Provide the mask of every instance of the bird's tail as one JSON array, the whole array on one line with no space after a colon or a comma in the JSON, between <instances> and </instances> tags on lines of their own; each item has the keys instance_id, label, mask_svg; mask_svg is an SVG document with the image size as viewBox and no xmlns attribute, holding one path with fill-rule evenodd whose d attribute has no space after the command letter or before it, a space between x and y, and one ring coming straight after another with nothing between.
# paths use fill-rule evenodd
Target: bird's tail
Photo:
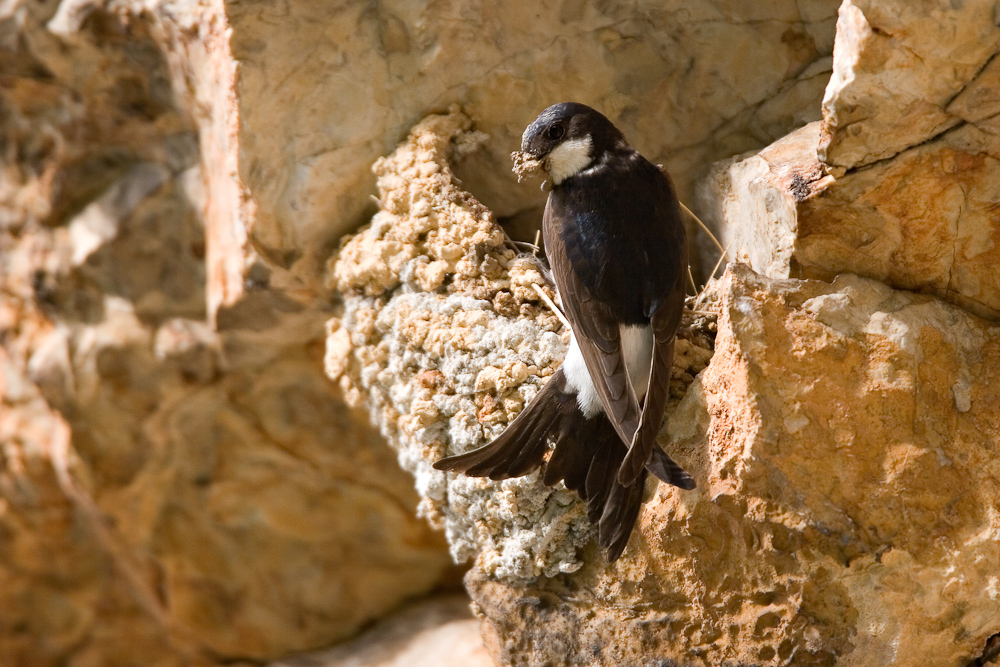
<instances>
[{"instance_id":1,"label":"bird's tail","mask_svg":"<svg viewBox=\"0 0 1000 667\"><path fill-rule=\"evenodd\" d=\"M552 485L560 481L588 502L588 515L592 523L598 526L599 544L606 550L609 562L616 560L624 551L640 511L646 475L645 468L632 484L626 486L618 482L618 471L628 451L607 417L601 414L589 419L579 410L574 393L567 391L564 372L560 368L532 401L497 439L480 449L440 460L434 464L435 468L498 480L524 475L544 464L543 483ZM647 468L662 480L686 488L690 479L657 445ZM554 442L554 451L546 464L545 459L549 441Z\"/></svg>"}]
</instances>

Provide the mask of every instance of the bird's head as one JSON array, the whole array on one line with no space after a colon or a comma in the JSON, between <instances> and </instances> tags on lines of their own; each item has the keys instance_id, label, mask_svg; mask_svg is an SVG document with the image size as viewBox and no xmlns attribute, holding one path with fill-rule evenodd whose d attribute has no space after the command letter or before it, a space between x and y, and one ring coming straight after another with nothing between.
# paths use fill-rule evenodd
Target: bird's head
<instances>
[{"instance_id":1,"label":"bird's head","mask_svg":"<svg viewBox=\"0 0 1000 667\"><path fill-rule=\"evenodd\" d=\"M521 147L522 153L538 161L556 185L584 170L602 153L617 147L627 146L623 135L603 114L583 104L568 102L553 105L542 111L523 133Z\"/></svg>"}]
</instances>

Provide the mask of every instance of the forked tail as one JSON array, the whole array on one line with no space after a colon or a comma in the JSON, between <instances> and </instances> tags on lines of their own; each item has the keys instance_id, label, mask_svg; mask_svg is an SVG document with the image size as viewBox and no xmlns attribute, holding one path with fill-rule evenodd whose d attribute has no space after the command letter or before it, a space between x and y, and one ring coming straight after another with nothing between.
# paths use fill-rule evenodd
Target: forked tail
<instances>
[{"instance_id":1,"label":"forked tail","mask_svg":"<svg viewBox=\"0 0 1000 667\"><path fill-rule=\"evenodd\" d=\"M488 445L468 453L442 459L434 464L435 469L462 472L468 475L500 480L524 475L544 464L543 482L550 486L560 481L588 502L588 517L598 527L599 543L606 550L609 562L615 561L624 551L640 511L647 469L663 481L687 489L694 488L694 480L656 445L649 463L631 485L618 483L617 476L628 450L605 415L600 414L588 420L580 410L574 394L566 390L566 381L561 367L504 432ZM545 458L551 440L555 449L546 464Z\"/></svg>"}]
</instances>

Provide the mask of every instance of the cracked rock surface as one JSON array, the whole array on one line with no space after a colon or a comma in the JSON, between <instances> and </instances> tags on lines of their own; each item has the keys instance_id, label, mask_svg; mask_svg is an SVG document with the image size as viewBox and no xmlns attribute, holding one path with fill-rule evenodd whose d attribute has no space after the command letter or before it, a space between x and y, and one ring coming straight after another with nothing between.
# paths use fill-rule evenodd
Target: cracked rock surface
<instances>
[{"instance_id":1,"label":"cracked rock surface","mask_svg":"<svg viewBox=\"0 0 1000 667\"><path fill-rule=\"evenodd\" d=\"M989 133L997 134L1000 105L996 86L1000 64L995 56L1000 50L1000 23L995 3L983 0L955 3L916 3L905 0L847 0L840 6L834 54L834 71L823 102L823 136L819 148L820 159L834 168L850 169L886 159L960 124L969 123L983 126Z\"/></svg>"},{"instance_id":2,"label":"cracked rock surface","mask_svg":"<svg viewBox=\"0 0 1000 667\"><path fill-rule=\"evenodd\" d=\"M823 122L810 124L782 138L755 155L716 164L706 189L725 245L759 271L775 277L832 279L845 271L877 279L895 287L930 293L993 321L1000 318L1000 283L995 269L1000 232L997 211L1000 206L1000 70L1000 31L995 22L995 3L969 2L950 7L928 3L845 1L841 7L834 59L834 72L826 91Z\"/></svg>"}]
</instances>

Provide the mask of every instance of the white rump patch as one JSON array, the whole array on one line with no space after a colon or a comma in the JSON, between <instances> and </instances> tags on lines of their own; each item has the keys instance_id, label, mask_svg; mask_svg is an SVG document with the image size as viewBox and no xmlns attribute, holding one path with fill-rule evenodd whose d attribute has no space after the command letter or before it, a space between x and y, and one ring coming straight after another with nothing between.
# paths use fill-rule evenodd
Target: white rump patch
<instances>
[{"instance_id":1,"label":"white rump patch","mask_svg":"<svg viewBox=\"0 0 1000 667\"><path fill-rule=\"evenodd\" d=\"M596 389L586 366L585 361L576 340L575 335L571 334L570 348L564 363L563 367L568 387L576 393L578 404L581 410L588 419L604 412Z\"/></svg>"},{"instance_id":2,"label":"white rump patch","mask_svg":"<svg viewBox=\"0 0 1000 667\"><path fill-rule=\"evenodd\" d=\"M648 388L653 349L653 340L652 327L647 326L620 326L621 348L629 378L637 399L641 400L645 395ZM571 335L570 348L563 366L568 387L576 393L578 405L587 418L591 418L600 413L605 412L596 389L576 340L575 335Z\"/></svg>"},{"instance_id":3,"label":"white rump patch","mask_svg":"<svg viewBox=\"0 0 1000 667\"><path fill-rule=\"evenodd\" d=\"M591 164L592 160L591 154L593 145L589 135L581 139L573 139L564 142L551 151L545 160L545 167L554 184L558 185L563 181L577 174Z\"/></svg>"},{"instance_id":4,"label":"white rump patch","mask_svg":"<svg viewBox=\"0 0 1000 667\"><path fill-rule=\"evenodd\" d=\"M649 383L653 349L653 335L651 325L630 326L619 325L622 351L631 384L636 396L640 401L645 396Z\"/></svg>"}]
</instances>

